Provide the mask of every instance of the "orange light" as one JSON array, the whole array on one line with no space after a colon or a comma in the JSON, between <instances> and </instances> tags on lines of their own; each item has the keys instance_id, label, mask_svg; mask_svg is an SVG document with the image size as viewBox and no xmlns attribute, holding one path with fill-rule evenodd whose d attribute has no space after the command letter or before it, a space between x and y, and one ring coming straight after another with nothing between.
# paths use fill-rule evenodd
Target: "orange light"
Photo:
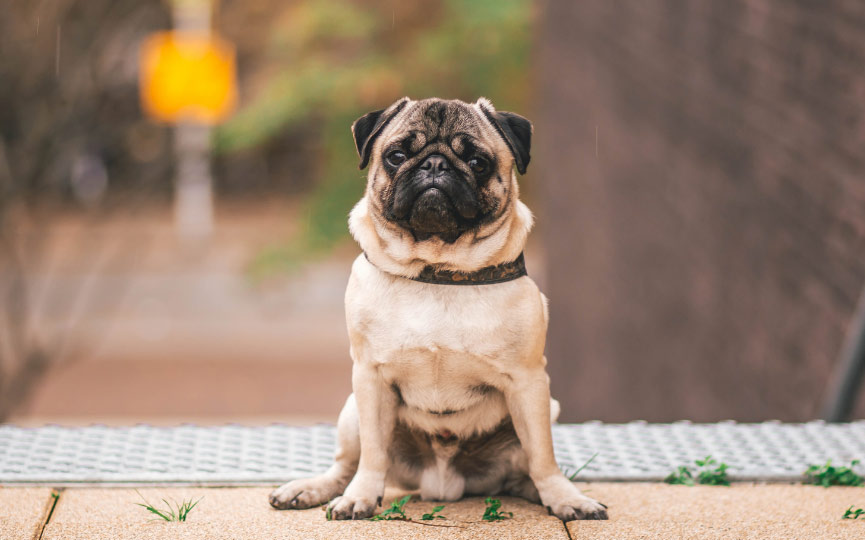
<instances>
[{"instance_id":1,"label":"orange light","mask_svg":"<svg viewBox=\"0 0 865 540\"><path fill-rule=\"evenodd\" d=\"M146 39L141 46L139 79L141 100L144 110L156 120L167 122L189 121L212 125L226 118L233 110L236 103L235 62L235 51L231 44L210 34L202 33L172 31L155 33Z\"/></svg>"}]
</instances>

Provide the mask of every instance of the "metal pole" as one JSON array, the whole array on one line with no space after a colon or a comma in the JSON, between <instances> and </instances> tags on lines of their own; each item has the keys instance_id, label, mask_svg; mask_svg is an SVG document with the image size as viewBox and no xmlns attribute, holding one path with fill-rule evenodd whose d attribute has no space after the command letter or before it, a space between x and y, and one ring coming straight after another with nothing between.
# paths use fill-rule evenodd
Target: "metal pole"
<instances>
[{"instance_id":1,"label":"metal pole","mask_svg":"<svg viewBox=\"0 0 865 540\"><path fill-rule=\"evenodd\" d=\"M206 240L212 233L214 217L209 145L210 130L207 126L188 124L179 124L175 130L175 147L177 155L177 174L175 186L175 225L181 238L195 241Z\"/></svg>"},{"instance_id":2,"label":"metal pole","mask_svg":"<svg viewBox=\"0 0 865 540\"><path fill-rule=\"evenodd\" d=\"M210 127L189 123L179 123L175 129L175 149L177 160L174 207L175 225L178 234L182 240L198 243L209 238L213 230L214 220L212 181L210 162ZM211 24L211 0L173 0L173 16L175 29L182 31L193 31L199 33L209 33Z\"/></svg>"},{"instance_id":3,"label":"metal pole","mask_svg":"<svg viewBox=\"0 0 865 540\"><path fill-rule=\"evenodd\" d=\"M849 420L865 375L865 291L864 289L852 320L838 360L830 382L826 401L823 408L823 418L830 422L841 422Z\"/></svg>"}]
</instances>

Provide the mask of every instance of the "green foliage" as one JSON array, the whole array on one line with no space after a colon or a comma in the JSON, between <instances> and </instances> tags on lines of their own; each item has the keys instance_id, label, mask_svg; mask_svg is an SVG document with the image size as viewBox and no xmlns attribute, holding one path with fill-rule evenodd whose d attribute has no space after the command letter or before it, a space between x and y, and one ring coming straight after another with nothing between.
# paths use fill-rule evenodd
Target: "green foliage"
<instances>
[{"instance_id":1,"label":"green foliage","mask_svg":"<svg viewBox=\"0 0 865 540\"><path fill-rule=\"evenodd\" d=\"M726 486L730 485L727 475L728 464L724 463L720 463L708 456L702 460L696 460L695 462L699 469L697 477L697 483L705 485Z\"/></svg>"},{"instance_id":2,"label":"green foliage","mask_svg":"<svg viewBox=\"0 0 865 540\"><path fill-rule=\"evenodd\" d=\"M322 130L332 142L325 155L325 175L306 199L301 212L297 235L288 243L270 246L259 252L248 268L248 274L253 281L258 282L270 276L294 272L308 259L321 255L347 236L347 213L363 194L365 183L362 176L357 170L356 155L352 139L347 128L355 118L344 116L332 118Z\"/></svg>"},{"instance_id":3,"label":"green foliage","mask_svg":"<svg viewBox=\"0 0 865 540\"><path fill-rule=\"evenodd\" d=\"M563 474L568 477L571 482L576 481L578 475L600 454L597 452L590 457L587 461L572 473L569 472L569 468L562 469Z\"/></svg>"},{"instance_id":4,"label":"green foliage","mask_svg":"<svg viewBox=\"0 0 865 540\"><path fill-rule=\"evenodd\" d=\"M380 513L367 519L371 521L403 521L423 525L438 527L450 527L465 528L459 525L446 525L442 524L422 523L428 521L433 521L437 519L449 519L439 514L445 507L445 505L434 506L431 511L423 514L419 522L406 515L404 507L411 499L412 495L406 495L400 499L394 500L389 507ZM513 517L513 512L500 511L502 504L500 500L488 496L485 500L486 506L482 520L491 522L509 519ZM326 508L326 520L332 520L332 515L330 507Z\"/></svg>"},{"instance_id":5,"label":"green foliage","mask_svg":"<svg viewBox=\"0 0 865 540\"><path fill-rule=\"evenodd\" d=\"M136 490L143 503L134 503L144 508L161 519L168 522L185 522L189 514L203 498L202 497L194 501L191 499L185 500L180 503L174 501L170 502L163 498L162 500L168 508L163 509L159 509L150 503Z\"/></svg>"},{"instance_id":6,"label":"green foliage","mask_svg":"<svg viewBox=\"0 0 865 540\"><path fill-rule=\"evenodd\" d=\"M428 513L424 513L420 519L426 521L437 519L448 519L443 516L437 514L446 506L440 505L435 507Z\"/></svg>"},{"instance_id":7,"label":"green foliage","mask_svg":"<svg viewBox=\"0 0 865 540\"><path fill-rule=\"evenodd\" d=\"M694 485L694 481L693 476L690 470L687 466L679 466L677 469L665 478L664 482L675 485Z\"/></svg>"},{"instance_id":8,"label":"green foliage","mask_svg":"<svg viewBox=\"0 0 865 540\"><path fill-rule=\"evenodd\" d=\"M501 500L490 497L485 498L486 507L482 519L485 521L498 521L513 518L513 512L500 512L501 504Z\"/></svg>"},{"instance_id":9,"label":"green foliage","mask_svg":"<svg viewBox=\"0 0 865 540\"><path fill-rule=\"evenodd\" d=\"M696 476L688 466L680 466L663 480L668 484L692 486L696 484L720 486L728 486L730 485L727 475L728 464L724 463L719 463L710 456L706 456L703 460L694 460L697 467Z\"/></svg>"},{"instance_id":10,"label":"green foliage","mask_svg":"<svg viewBox=\"0 0 865 540\"><path fill-rule=\"evenodd\" d=\"M422 521L432 521L436 519L447 519L446 517L437 514L446 506L442 505L436 506L428 513L424 513L419 521L409 518L404 511L404 507L411 499L411 495L406 495L400 499L393 501L390 506L382 512L367 519L373 521L402 521L422 525L435 527L458 528L464 528L463 526L457 525L452 525L425 523ZM332 520L332 512L329 506L326 509L326 520Z\"/></svg>"},{"instance_id":11,"label":"green foliage","mask_svg":"<svg viewBox=\"0 0 865 540\"><path fill-rule=\"evenodd\" d=\"M859 519L860 515L865 519L865 509L859 508L854 510L852 504L845 512L842 519Z\"/></svg>"},{"instance_id":12,"label":"green foliage","mask_svg":"<svg viewBox=\"0 0 865 540\"><path fill-rule=\"evenodd\" d=\"M402 498L392 502L390 507L379 514L375 515L367 519L374 521L387 520L396 520L409 521L409 519L405 513L403 507L411 499L411 495L407 495Z\"/></svg>"},{"instance_id":13,"label":"green foliage","mask_svg":"<svg viewBox=\"0 0 865 540\"><path fill-rule=\"evenodd\" d=\"M264 63L270 68L263 73L252 95L234 117L214 131L213 144L217 152L228 153L260 148L286 132L301 133L315 150L316 176L314 186L299 214L305 218L296 236L287 245L269 249L252 264L251 273L258 278L293 270L306 259L326 252L347 237L346 215L364 191L364 175L357 170L358 161L349 128L353 120L372 110L383 108L404 95L420 98L435 96L473 101L480 96L490 97L499 108L522 110L527 101L532 12L531 0L430 0L423 2L374 3L363 0L302 0L290 3L281 17L275 15Z\"/></svg>"},{"instance_id":14,"label":"green foliage","mask_svg":"<svg viewBox=\"0 0 865 540\"><path fill-rule=\"evenodd\" d=\"M218 128L214 141L217 151L231 151L258 146L283 130L318 121L322 118L347 114L354 118L374 108L386 105L403 95L475 98L481 95L492 97L511 107L524 102L528 89L525 74L528 67L532 12L529 0L433 0L415 6L400 4L396 7L348 0L303 0L292 4L272 28L267 60L279 68L266 79L254 98L228 122ZM344 125L342 135L347 137L349 125Z\"/></svg>"},{"instance_id":15,"label":"green foliage","mask_svg":"<svg viewBox=\"0 0 865 540\"><path fill-rule=\"evenodd\" d=\"M858 460L853 460L849 467L842 466L836 467L831 465L831 459L821 466L815 465L810 465L804 474L809 482L826 487L833 486L861 486L865 485L865 479L853 470L861 462Z\"/></svg>"}]
</instances>

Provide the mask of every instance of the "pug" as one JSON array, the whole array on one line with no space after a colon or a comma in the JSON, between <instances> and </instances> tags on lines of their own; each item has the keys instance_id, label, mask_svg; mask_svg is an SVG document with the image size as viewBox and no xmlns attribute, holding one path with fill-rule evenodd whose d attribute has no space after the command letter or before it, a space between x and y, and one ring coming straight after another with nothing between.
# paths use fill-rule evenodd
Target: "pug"
<instances>
[{"instance_id":1,"label":"pug","mask_svg":"<svg viewBox=\"0 0 865 540\"><path fill-rule=\"evenodd\" d=\"M279 509L301 509L326 504L334 520L370 518L381 503L386 484L418 491L424 500L453 501L469 495L513 495L541 504L561 520L607 519L606 506L582 494L561 472L554 458L551 427L560 407L551 399L544 350L548 316L547 300L525 271L522 254L534 217L520 200L516 173L525 174L530 158L532 123L517 114L497 110L484 98L472 104L456 100L403 98L385 109L366 114L353 123L352 130L362 169L369 167L365 194L350 213L349 229L364 252L355 259L345 295L346 317L351 346L353 394L349 396L338 418L335 464L321 476L289 482L270 493L270 504Z\"/></svg>"}]
</instances>

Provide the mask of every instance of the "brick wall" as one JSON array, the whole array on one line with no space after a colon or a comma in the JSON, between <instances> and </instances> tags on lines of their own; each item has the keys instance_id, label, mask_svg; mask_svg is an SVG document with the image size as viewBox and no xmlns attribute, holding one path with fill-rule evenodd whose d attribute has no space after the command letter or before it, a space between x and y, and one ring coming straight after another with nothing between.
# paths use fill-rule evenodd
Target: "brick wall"
<instances>
[{"instance_id":1,"label":"brick wall","mask_svg":"<svg viewBox=\"0 0 865 540\"><path fill-rule=\"evenodd\" d=\"M638 1L586 0L567 2L549 1L543 6L535 56L538 77L534 168L540 194L539 223L547 254L551 323L548 351L554 393L564 404L564 420L713 420L808 419L818 416L827 381L865 279L865 1L813 1L695 0ZM857 416L865 417L865 399L860 399Z\"/></svg>"}]
</instances>

